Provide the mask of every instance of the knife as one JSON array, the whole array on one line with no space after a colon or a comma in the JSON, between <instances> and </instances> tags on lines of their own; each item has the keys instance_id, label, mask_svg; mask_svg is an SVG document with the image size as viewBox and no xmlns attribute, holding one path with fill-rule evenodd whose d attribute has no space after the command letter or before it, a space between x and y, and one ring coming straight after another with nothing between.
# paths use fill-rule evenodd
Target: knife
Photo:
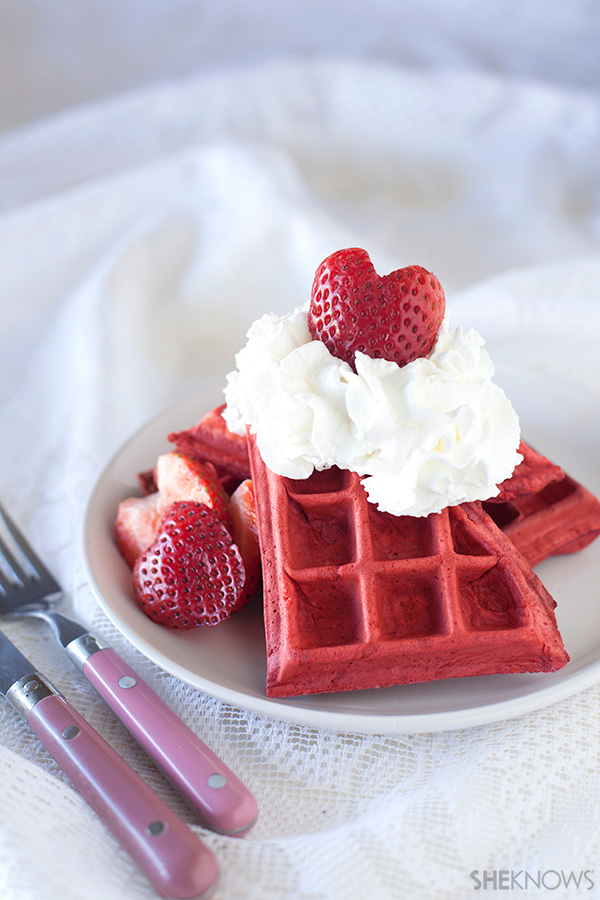
<instances>
[{"instance_id":1,"label":"knife","mask_svg":"<svg viewBox=\"0 0 600 900\"><path fill-rule=\"evenodd\" d=\"M143 871L156 889L168 897L184 899L206 896L216 885L218 878L217 862L212 852L193 832L39 672L0 630L0 691L23 717L84 798Z\"/></svg>"}]
</instances>

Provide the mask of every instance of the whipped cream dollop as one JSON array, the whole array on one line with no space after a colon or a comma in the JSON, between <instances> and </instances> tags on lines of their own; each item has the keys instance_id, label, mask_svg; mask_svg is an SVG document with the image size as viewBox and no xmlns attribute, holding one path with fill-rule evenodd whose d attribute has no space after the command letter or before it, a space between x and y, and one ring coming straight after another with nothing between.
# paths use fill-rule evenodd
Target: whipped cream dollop
<instances>
[{"instance_id":1,"label":"whipped cream dollop","mask_svg":"<svg viewBox=\"0 0 600 900\"><path fill-rule=\"evenodd\" d=\"M368 497L379 509L397 515L425 516L461 502L487 499L498 494L498 484L510 476L522 457L517 451L520 437L519 420L503 390L492 382L494 368L481 336L473 329L450 329L446 318L431 354L403 366L356 352L354 372L348 363L333 356L321 341L311 339L305 306L281 317L267 313L248 330L246 346L236 355L236 370L227 375L225 420L230 430L243 435L247 424L255 435L262 460L276 474L300 480L333 465L359 473Z\"/></svg>"}]
</instances>

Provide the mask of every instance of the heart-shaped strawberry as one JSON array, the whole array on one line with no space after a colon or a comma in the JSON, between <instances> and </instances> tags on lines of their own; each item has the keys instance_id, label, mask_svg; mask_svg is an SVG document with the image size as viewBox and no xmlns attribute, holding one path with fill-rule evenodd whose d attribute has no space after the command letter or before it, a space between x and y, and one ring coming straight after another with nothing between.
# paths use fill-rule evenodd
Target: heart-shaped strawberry
<instances>
[{"instance_id":1,"label":"heart-shaped strawberry","mask_svg":"<svg viewBox=\"0 0 600 900\"><path fill-rule=\"evenodd\" d=\"M409 266L382 277L377 274L367 252L359 248L338 250L325 259L316 271L312 289L308 323L312 337L323 342L332 354L347 361L354 369L355 352L359 351L371 357L389 360L402 366L429 353L435 344L445 310L445 294L437 278L421 266Z\"/></svg>"}]
</instances>

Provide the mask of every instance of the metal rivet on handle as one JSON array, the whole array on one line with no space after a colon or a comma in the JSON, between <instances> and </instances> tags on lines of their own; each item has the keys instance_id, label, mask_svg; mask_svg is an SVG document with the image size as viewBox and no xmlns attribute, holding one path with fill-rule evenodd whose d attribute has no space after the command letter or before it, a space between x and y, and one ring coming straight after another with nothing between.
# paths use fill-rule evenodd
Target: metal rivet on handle
<instances>
[{"instance_id":1,"label":"metal rivet on handle","mask_svg":"<svg viewBox=\"0 0 600 900\"><path fill-rule=\"evenodd\" d=\"M159 820L152 822L147 826L146 831L149 835L156 836L163 832L165 828L165 823Z\"/></svg>"},{"instance_id":2,"label":"metal rivet on handle","mask_svg":"<svg viewBox=\"0 0 600 900\"><path fill-rule=\"evenodd\" d=\"M65 728L62 733L63 738L67 740L73 739L80 733L80 729L74 725L70 725Z\"/></svg>"},{"instance_id":3,"label":"metal rivet on handle","mask_svg":"<svg viewBox=\"0 0 600 900\"><path fill-rule=\"evenodd\" d=\"M39 682L34 679L29 681L24 685L24 689L26 692L30 692L36 690L39 686Z\"/></svg>"},{"instance_id":4,"label":"metal rivet on handle","mask_svg":"<svg viewBox=\"0 0 600 900\"><path fill-rule=\"evenodd\" d=\"M208 785L212 788L223 788L227 783L227 779L225 775L218 773L214 773L210 775L207 781Z\"/></svg>"},{"instance_id":5,"label":"metal rivet on handle","mask_svg":"<svg viewBox=\"0 0 600 900\"><path fill-rule=\"evenodd\" d=\"M135 678L131 676L122 676L118 682L119 687L126 689L129 688L134 687L137 683Z\"/></svg>"}]
</instances>

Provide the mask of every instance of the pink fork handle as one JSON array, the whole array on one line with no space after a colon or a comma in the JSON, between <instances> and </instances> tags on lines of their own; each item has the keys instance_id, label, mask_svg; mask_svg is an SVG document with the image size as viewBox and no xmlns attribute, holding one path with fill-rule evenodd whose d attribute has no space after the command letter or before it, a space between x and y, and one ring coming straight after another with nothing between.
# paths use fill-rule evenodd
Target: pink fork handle
<instances>
[{"instance_id":1,"label":"pink fork handle","mask_svg":"<svg viewBox=\"0 0 600 900\"><path fill-rule=\"evenodd\" d=\"M79 714L61 695L53 694L38 701L29 712L28 723L78 790L144 872L156 889L170 898L190 898L200 896L215 885L218 875L217 863L213 854L199 839Z\"/></svg>"},{"instance_id":2,"label":"pink fork handle","mask_svg":"<svg viewBox=\"0 0 600 900\"><path fill-rule=\"evenodd\" d=\"M256 820L258 809L254 796L237 776L182 721L155 693L141 677L111 648L104 648L88 657L82 669L85 675L140 744L184 796L200 813L207 826L218 832L231 835L244 833Z\"/></svg>"}]
</instances>

